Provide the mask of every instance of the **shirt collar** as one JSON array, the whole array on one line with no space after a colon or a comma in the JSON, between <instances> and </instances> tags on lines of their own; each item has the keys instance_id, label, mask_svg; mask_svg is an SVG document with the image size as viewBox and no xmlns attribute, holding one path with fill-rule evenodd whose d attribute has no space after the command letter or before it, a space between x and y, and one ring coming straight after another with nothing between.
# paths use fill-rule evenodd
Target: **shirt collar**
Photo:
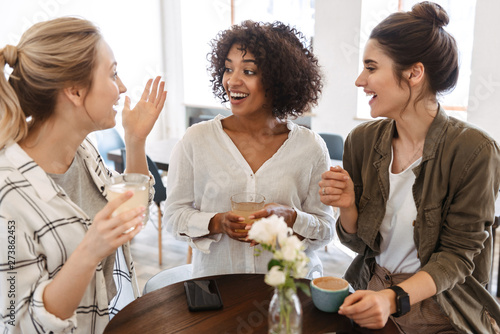
<instances>
[{"instance_id":1,"label":"shirt collar","mask_svg":"<svg viewBox=\"0 0 500 334\"><path fill-rule=\"evenodd\" d=\"M9 161L26 179L30 183L41 200L48 202L60 192L60 188L55 183L39 165L16 143L14 143L6 148L6 157Z\"/></svg>"}]
</instances>

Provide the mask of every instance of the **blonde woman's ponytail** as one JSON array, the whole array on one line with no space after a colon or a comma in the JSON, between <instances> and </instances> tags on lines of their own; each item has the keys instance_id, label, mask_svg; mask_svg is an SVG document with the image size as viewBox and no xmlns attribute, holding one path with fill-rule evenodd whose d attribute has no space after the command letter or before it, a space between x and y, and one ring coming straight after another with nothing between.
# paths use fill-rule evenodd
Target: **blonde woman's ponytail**
<instances>
[{"instance_id":1,"label":"blonde woman's ponytail","mask_svg":"<svg viewBox=\"0 0 500 334\"><path fill-rule=\"evenodd\" d=\"M40 126L52 116L56 106L58 94L65 88L69 86L91 87L94 70L97 62L97 53L99 43L102 39L99 29L91 22L83 19L71 17L63 17L35 24L22 35L17 47L8 45L0 50L0 64L3 74L0 80L0 149L13 142L17 142L27 137L29 131ZM7 63L13 69L7 82L5 76L5 69Z\"/></svg>"},{"instance_id":2,"label":"blonde woman's ponytail","mask_svg":"<svg viewBox=\"0 0 500 334\"><path fill-rule=\"evenodd\" d=\"M6 64L13 68L16 66L18 59L17 50L16 46L8 45L0 50L0 66L2 69L2 74L0 74L0 149L5 146L23 139L27 135L28 127L25 115L21 108L18 96L6 78L5 67Z\"/></svg>"}]
</instances>

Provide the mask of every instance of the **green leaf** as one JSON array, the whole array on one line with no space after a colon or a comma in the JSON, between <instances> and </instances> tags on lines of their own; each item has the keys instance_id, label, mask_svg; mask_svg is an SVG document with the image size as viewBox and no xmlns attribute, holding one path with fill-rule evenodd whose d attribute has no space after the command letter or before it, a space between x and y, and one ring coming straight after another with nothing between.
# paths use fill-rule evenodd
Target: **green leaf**
<instances>
[{"instance_id":1,"label":"green leaf","mask_svg":"<svg viewBox=\"0 0 500 334\"><path fill-rule=\"evenodd\" d=\"M301 289L304 293L305 294L310 297L311 296L310 289L309 285L306 284L301 282L296 282L297 287Z\"/></svg>"},{"instance_id":2,"label":"green leaf","mask_svg":"<svg viewBox=\"0 0 500 334\"><path fill-rule=\"evenodd\" d=\"M268 264L268 269L269 271L272 267L277 266L282 267L282 265L281 261L275 259L271 259Z\"/></svg>"}]
</instances>

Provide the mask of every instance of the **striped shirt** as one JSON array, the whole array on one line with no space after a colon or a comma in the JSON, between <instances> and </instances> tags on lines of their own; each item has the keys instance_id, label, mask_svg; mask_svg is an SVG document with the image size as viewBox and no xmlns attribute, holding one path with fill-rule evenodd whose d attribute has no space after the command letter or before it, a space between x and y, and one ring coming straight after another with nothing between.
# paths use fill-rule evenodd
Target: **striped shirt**
<instances>
[{"instance_id":1,"label":"striped shirt","mask_svg":"<svg viewBox=\"0 0 500 334\"><path fill-rule=\"evenodd\" d=\"M98 265L94 276L89 284L79 305L72 317L62 320L47 311L44 306L42 297L44 289L52 280L82 240L92 221L84 211L70 200L62 188L55 183L16 143L0 150L0 318L0 333L43 333L47 332L62 333L102 333L109 320L108 298L105 278L102 263ZM82 157L97 188L106 197L105 185L112 174L104 165L95 147L86 139L76 152ZM135 297L139 295L133 262L131 258L129 243L122 246L126 266L114 270L117 277L121 277L132 284Z\"/></svg>"}]
</instances>

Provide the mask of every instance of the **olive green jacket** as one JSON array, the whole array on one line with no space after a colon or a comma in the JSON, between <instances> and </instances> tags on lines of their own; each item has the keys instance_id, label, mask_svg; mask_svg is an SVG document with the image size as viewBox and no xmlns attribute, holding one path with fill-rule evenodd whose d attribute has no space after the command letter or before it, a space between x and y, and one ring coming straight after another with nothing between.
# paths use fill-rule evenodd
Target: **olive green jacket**
<instances>
[{"instance_id":1,"label":"olive green jacket","mask_svg":"<svg viewBox=\"0 0 500 334\"><path fill-rule=\"evenodd\" d=\"M431 275L437 288L436 300L457 330L466 333L482 333L493 332L484 310L500 323L500 306L484 287L488 283L492 261L492 224L494 220L495 200L499 190L500 174L500 149L497 143L482 131L466 123L447 116L441 108L432 123L426 137L421 164L413 169L416 179L412 189L418 215L414 223L414 240L421 264L421 269ZM376 256L380 251L380 238L379 229L385 214L386 204L389 194L389 167L391 160L391 146L395 130L395 121L387 119L364 123L354 129L346 139L343 164L353 180L358 211L357 234L346 234L338 220L336 229L342 243L359 254L345 273L345 277L355 289L366 289Z\"/></svg>"}]
</instances>

